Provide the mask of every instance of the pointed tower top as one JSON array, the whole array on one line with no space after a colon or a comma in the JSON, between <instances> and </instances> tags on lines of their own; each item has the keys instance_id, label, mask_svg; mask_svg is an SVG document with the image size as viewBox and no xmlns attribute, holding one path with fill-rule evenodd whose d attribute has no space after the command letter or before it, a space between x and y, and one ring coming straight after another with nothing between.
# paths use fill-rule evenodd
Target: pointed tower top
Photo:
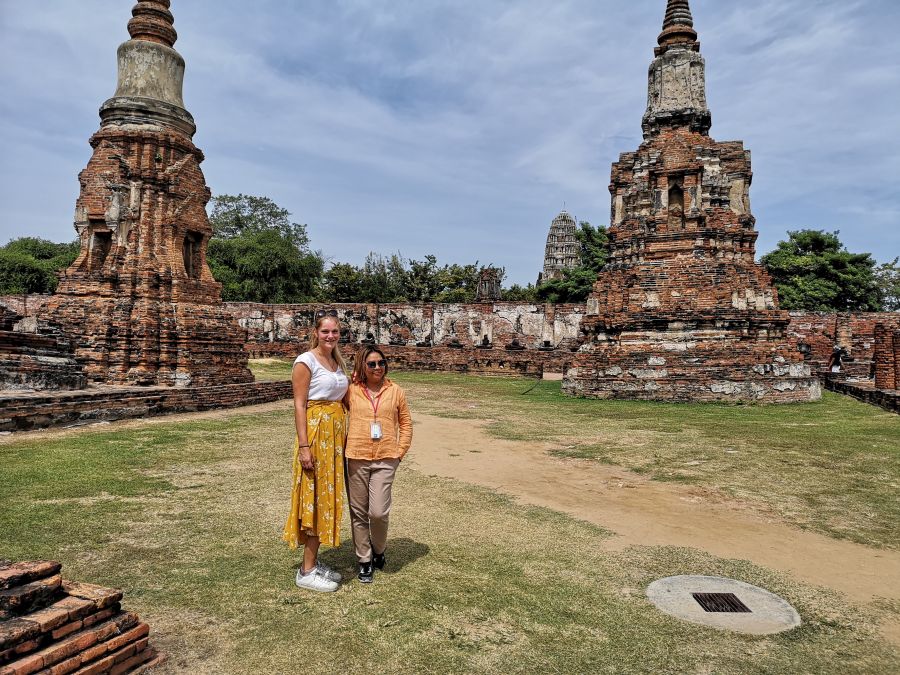
<instances>
[{"instance_id":1,"label":"pointed tower top","mask_svg":"<svg viewBox=\"0 0 900 675\"><path fill-rule=\"evenodd\" d=\"M663 26L663 30L677 24L693 27L693 21L688 0L669 0Z\"/></svg>"},{"instance_id":2,"label":"pointed tower top","mask_svg":"<svg viewBox=\"0 0 900 675\"><path fill-rule=\"evenodd\" d=\"M120 45L117 51L118 69L118 82L115 94L100 107L101 126L146 124L166 127L192 137L196 130L194 120L185 107L182 95L185 66L184 58L173 48L178 35L173 27L174 19L169 9L171 0L139 0L132 10L133 17L127 25L131 38Z\"/></svg>"},{"instance_id":3,"label":"pointed tower top","mask_svg":"<svg viewBox=\"0 0 900 675\"><path fill-rule=\"evenodd\" d=\"M668 0L662 31L658 38L659 46L655 48L655 58L649 69L648 104L642 123L645 139L656 135L664 128L685 128L706 135L711 127L711 115L707 105L705 89L705 64L693 25L693 20L688 0Z\"/></svg>"},{"instance_id":4,"label":"pointed tower top","mask_svg":"<svg viewBox=\"0 0 900 675\"><path fill-rule=\"evenodd\" d=\"M693 45L697 39L697 33L693 28L693 20L688 0L668 0L667 7L663 24L663 29L658 38L659 46L664 49L671 45L680 43Z\"/></svg>"},{"instance_id":5,"label":"pointed tower top","mask_svg":"<svg viewBox=\"0 0 900 675\"><path fill-rule=\"evenodd\" d=\"M171 0L140 0L132 9L133 18L128 22L128 31L133 40L142 40L159 43L172 48L177 38L177 33L174 28L174 18L169 9Z\"/></svg>"}]
</instances>

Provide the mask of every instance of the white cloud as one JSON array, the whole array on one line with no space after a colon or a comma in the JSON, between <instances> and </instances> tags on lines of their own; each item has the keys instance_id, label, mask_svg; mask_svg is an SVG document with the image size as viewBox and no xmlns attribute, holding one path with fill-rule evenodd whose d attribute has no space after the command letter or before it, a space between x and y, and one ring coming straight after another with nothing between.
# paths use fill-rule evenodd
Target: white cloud
<instances>
[{"instance_id":1,"label":"white cloud","mask_svg":"<svg viewBox=\"0 0 900 675\"><path fill-rule=\"evenodd\" d=\"M179 50L187 61L185 101L199 124L195 140L208 156L204 168L213 193L267 194L308 224L313 245L333 258L359 263L372 248L418 258L433 252L444 262L486 261L507 267L509 282L532 282L540 268L547 228L564 201L578 217L605 224L609 216L609 164L639 144L648 65L665 6L664 0L623 3L612 0L336 0L326 3L220 0L213 4L173 0ZM847 247L888 259L900 253L897 110L900 103L900 49L893 37L900 13L890 0L847 3L836 0L693 0L692 7L707 65L714 138L743 140L753 154L755 176L752 197L760 232L759 251L770 250L787 230L808 227L839 229ZM115 88L115 48L125 38L130 5L117 0L44 0L36 4L0 0L0 105L2 153L0 198L6 206L0 236L37 235L59 240L70 238L77 175L89 157L88 137L98 128L97 108Z\"/></svg>"}]
</instances>

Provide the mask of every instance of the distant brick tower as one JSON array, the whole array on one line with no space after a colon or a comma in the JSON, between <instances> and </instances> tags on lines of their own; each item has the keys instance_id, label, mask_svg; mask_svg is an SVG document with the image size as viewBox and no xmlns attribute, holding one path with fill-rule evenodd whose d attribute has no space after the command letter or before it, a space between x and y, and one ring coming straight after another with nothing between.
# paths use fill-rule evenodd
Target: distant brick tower
<instances>
[{"instance_id":1,"label":"distant brick tower","mask_svg":"<svg viewBox=\"0 0 900 675\"><path fill-rule=\"evenodd\" d=\"M117 384L205 385L251 381L242 331L221 305L221 285L214 280L205 258L211 230L205 207L211 196L200 167L204 154L191 143L196 126L182 99L184 60L173 48L177 36L169 0L142 0L134 6L128 28L131 38L118 48L118 84L116 92L100 109L101 129L89 140L94 154L79 177L81 188L75 211L75 228L81 240L81 254L61 279L56 295L49 302L50 318L76 340L76 355L91 381Z\"/></svg>"},{"instance_id":2,"label":"distant brick tower","mask_svg":"<svg viewBox=\"0 0 900 675\"><path fill-rule=\"evenodd\" d=\"M564 209L553 220L546 240L545 255L543 270L538 277L538 284L561 278L565 270L579 266L579 248L576 236L576 219Z\"/></svg>"},{"instance_id":3,"label":"distant brick tower","mask_svg":"<svg viewBox=\"0 0 900 675\"><path fill-rule=\"evenodd\" d=\"M669 0L662 30L650 69L647 111L643 118L644 141L635 153L624 153L611 169L612 216L609 260L594 286L581 327L581 346L563 384L566 393L588 397L694 401L737 401L792 402L819 399L820 385L784 336L790 315L778 309L776 292L767 274L754 260L757 235L749 201L750 155L741 142L718 143L707 135L712 122L705 95L705 67L687 0Z\"/></svg>"}]
</instances>

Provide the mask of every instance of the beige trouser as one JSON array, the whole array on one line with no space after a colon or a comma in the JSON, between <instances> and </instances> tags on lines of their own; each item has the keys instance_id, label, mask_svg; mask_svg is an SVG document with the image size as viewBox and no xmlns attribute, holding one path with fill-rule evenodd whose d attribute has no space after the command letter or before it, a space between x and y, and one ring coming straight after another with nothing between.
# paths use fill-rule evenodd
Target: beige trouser
<instances>
[{"instance_id":1,"label":"beige trouser","mask_svg":"<svg viewBox=\"0 0 900 675\"><path fill-rule=\"evenodd\" d=\"M391 488L400 459L364 460L347 459L348 475L348 492L352 534L356 556L360 562L372 561L373 549L381 554L385 551L391 500Z\"/></svg>"}]
</instances>

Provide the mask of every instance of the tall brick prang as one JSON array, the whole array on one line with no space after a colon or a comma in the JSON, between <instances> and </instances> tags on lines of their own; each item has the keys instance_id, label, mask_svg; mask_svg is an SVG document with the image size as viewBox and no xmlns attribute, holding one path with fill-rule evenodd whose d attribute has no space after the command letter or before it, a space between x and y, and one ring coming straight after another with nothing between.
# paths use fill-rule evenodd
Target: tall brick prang
<instances>
[{"instance_id":1,"label":"tall brick prang","mask_svg":"<svg viewBox=\"0 0 900 675\"><path fill-rule=\"evenodd\" d=\"M705 92L705 66L687 0L670 0L648 76L648 104L642 123L644 141L636 152L622 154L613 166L610 190L612 198L609 261L595 283L581 327L581 346L563 385L567 393L589 397L692 401L739 401L792 402L819 399L821 386L785 335L789 313L779 310L776 290L762 267L755 263L756 222L750 211L749 190L752 178L750 155L741 142L716 142L707 134L712 123Z\"/></svg>"},{"instance_id":2,"label":"tall brick prang","mask_svg":"<svg viewBox=\"0 0 900 675\"><path fill-rule=\"evenodd\" d=\"M245 336L221 305L221 285L214 280L206 261L207 245L212 232L205 208L211 196L200 167L204 155L191 141L197 126L181 100L185 61L173 47L177 37L169 0L142 0L134 6L128 28L131 38L118 48L118 85L114 95L100 108L101 128L90 140L94 155L79 176L81 188L76 204L74 225L82 243L79 257L63 275L56 294L47 305L52 319L76 339L75 352L91 382L196 386L253 381L242 346Z\"/></svg>"},{"instance_id":3,"label":"tall brick prang","mask_svg":"<svg viewBox=\"0 0 900 675\"><path fill-rule=\"evenodd\" d=\"M564 209L554 219L551 224L546 241L544 265L538 276L537 283L539 284L562 278L566 270L577 267L579 263L579 246L576 236L576 219Z\"/></svg>"}]
</instances>

